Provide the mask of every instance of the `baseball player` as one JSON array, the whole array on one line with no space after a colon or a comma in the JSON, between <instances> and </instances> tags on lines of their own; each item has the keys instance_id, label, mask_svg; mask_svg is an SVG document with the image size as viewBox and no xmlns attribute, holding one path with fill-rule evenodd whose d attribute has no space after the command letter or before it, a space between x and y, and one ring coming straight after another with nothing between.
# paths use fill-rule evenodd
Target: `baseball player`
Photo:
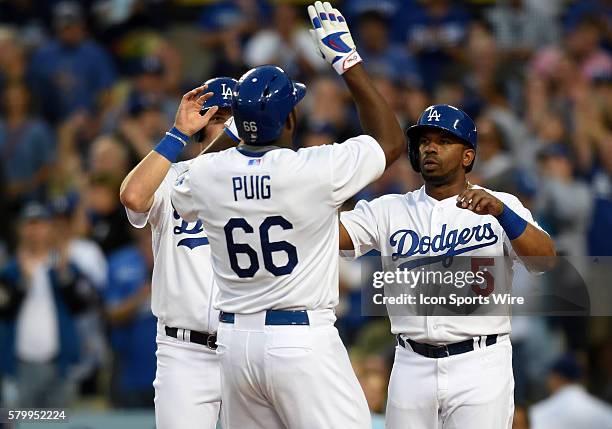
<instances>
[{"instance_id":1,"label":"baseball player","mask_svg":"<svg viewBox=\"0 0 612 429\"><path fill-rule=\"evenodd\" d=\"M186 220L202 219L212 248L213 268L219 289L216 306L221 309L217 352L221 360L222 412L227 429L274 429L371 428L371 419L366 401L334 324L334 308L338 301L338 208L347 199L381 175L387 166L400 156L404 146L404 137L391 109L372 84L362 65L344 18L328 3L317 2L308 9L314 25L314 38L322 54L344 78L358 109L364 134L336 144L293 150L292 142L296 124L296 106L305 94L306 86L292 81L282 69L271 65L256 67L243 75L234 89L232 111L242 144L235 148L198 157L178 180L172 194L172 201L178 213Z\"/></svg>"},{"instance_id":2,"label":"baseball player","mask_svg":"<svg viewBox=\"0 0 612 429\"><path fill-rule=\"evenodd\" d=\"M512 195L470 185L465 178L473 166L477 141L476 127L472 119L461 110L449 105L435 105L427 108L421 115L417 124L408 129L409 157L413 168L422 175L425 185L418 190L402 195L386 195L370 202L360 201L354 210L341 214L340 249L354 251L356 258L375 248L380 251L384 263L391 263L393 268L418 267L420 261L430 261L459 255L468 257L480 267L493 264L496 256L506 256L523 262L529 270L546 271L552 258L527 258L534 256L555 256L553 241L534 221L530 212ZM389 386L386 417L387 427L393 429L469 428L474 429L512 428L514 380L511 369L510 316L399 316L388 307L393 332L399 340ZM512 278L510 266L504 266L506 278Z\"/></svg>"},{"instance_id":3,"label":"baseball player","mask_svg":"<svg viewBox=\"0 0 612 429\"><path fill-rule=\"evenodd\" d=\"M154 149L126 177L121 187L121 201L125 205L129 221L139 229L150 223L153 237L154 269L152 275L152 311L158 319L157 346L157 371L154 383L155 397L156 427L160 429L216 428L221 402L219 363L215 353L218 312L212 305L216 291L210 261L210 246L201 221L196 219L188 222L181 218L171 205L170 192L175 179L187 168L189 162L174 162L193 133L202 144L210 143L216 136L215 145L228 147L235 144L223 130L225 121L231 116L231 95L236 79L221 77L207 81L204 85L185 94L178 109L174 126ZM203 90L211 91L198 97Z\"/></svg>"}]
</instances>

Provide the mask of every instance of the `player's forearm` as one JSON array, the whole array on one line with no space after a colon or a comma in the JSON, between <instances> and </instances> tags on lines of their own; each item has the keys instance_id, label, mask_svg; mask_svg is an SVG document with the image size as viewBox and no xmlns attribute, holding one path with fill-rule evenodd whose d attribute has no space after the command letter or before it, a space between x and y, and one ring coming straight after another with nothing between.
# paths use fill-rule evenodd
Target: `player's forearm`
<instances>
[{"instance_id":1,"label":"player's forearm","mask_svg":"<svg viewBox=\"0 0 612 429\"><path fill-rule=\"evenodd\" d=\"M556 253L554 242L548 234L532 225L528 224L523 233L518 237L510 242L515 252L521 259L526 266L532 271L550 271L554 266L554 257Z\"/></svg>"},{"instance_id":2,"label":"player's forearm","mask_svg":"<svg viewBox=\"0 0 612 429\"><path fill-rule=\"evenodd\" d=\"M149 210L153 204L154 194L161 184L168 172L171 165L170 161L155 151L151 151L126 177L121 185L120 192L120 200L124 206L136 212L145 212Z\"/></svg>"},{"instance_id":3,"label":"player's forearm","mask_svg":"<svg viewBox=\"0 0 612 429\"><path fill-rule=\"evenodd\" d=\"M130 209L137 212L145 212L149 210L153 203L155 192L161 184L169 170L171 162L155 150L149 153L125 178L121 186L120 195L121 202ZM221 151L233 147L237 144L224 130L201 152L201 154Z\"/></svg>"},{"instance_id":4,"label":"player's forearm","mask_svg":"<svg viewBox=\"0 0 612 429\"><path fill-rule=\"evenodd\" d=\"M181 117L180 121L175 121L175 126L165 135L157 145L128 175L124 180L120 189L120 201L128 208L137 212L147 212L152 206L155 192L163 181L172 163L176 161L190 137L195 132L189 118ZM177 118L188 98L193 99L203 86L188 92L182 99ZM203 119L207 122L212 114L207 113ZM186 130L184 133L177 125ZM209 109L214 113L215 109ZM181 116L185 116L183 111Z\"/></svg>"},{"instance_id":5,"label":"player's forearm","mask_svg":"<svg viewBox=\"0 0 612 429\"><path fill-rule=\"evenodd\" d=\"M378 141L384 152L388 166L396 160L404 151L405 141L401 128L392 109L376 89L370 79L362 65L359 64L352 67L342 75L351 93L356 105L363 131Z\"/></svg>"}]
</instances>

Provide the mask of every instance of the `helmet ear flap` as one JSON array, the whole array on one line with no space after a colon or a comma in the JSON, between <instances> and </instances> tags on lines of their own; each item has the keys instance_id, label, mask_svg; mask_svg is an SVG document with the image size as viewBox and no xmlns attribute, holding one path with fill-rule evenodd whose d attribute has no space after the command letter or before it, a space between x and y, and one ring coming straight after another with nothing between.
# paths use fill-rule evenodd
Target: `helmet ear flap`
<instances>
[{"instance_id":1,"label":"helmet ear flap","mask_svg":"<svg viewBox=\"0 0 612 429\"><path fill-rule=\"evenodd\" d=\"M420 173L419 157L418 148L416 145L412 144L411 145L409 141L409 146L408 153L410 162L412 167L415 172Z\"/></svg>"}]
</instances>

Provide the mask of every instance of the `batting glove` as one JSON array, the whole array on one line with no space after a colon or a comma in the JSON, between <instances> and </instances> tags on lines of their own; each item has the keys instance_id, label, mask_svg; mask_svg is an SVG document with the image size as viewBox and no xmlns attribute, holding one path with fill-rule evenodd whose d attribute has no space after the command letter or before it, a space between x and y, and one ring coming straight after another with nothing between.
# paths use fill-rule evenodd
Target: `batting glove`
<instances>
[{"instance_id":1,"label":"batting glove","mask_svg":"<svg viewBox=\"0 0 612 429\"><path fill-rule=\"evenodd\" d=\"M337 73L341 75L351 67L363 61L356 49L355 44L351 35L346 21L337 9L333 8L329 2L316 1L314 4L308 7L308 11L311 22L314 28L310 32L316 47L320 52L323 58L333 66Z\"/></svg>"}]
</instances>

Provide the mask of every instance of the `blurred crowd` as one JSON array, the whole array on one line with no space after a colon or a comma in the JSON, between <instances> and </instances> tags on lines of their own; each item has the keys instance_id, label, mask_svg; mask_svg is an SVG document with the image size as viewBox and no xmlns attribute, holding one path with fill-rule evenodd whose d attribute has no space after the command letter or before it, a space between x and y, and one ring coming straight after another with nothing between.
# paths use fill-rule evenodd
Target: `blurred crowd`
<instances>
[{"instance_id":1,"label":"blurred crowd","mask_svg":"<svg viewBox=\"0 0 612 429\"><path fill-rule=\"evenodd\" d=\"M238 77L252 66L268 63L279 65L309 88L300 108L296 148L341 141L360 132L358 118L343 82L318 55L309 36L305 1L221 0L85 0L78 2L47 0L0 0L0 357L1 403L25 406L63 406L91 400L118 407L151 407L155 366L155 320L150 311L151 233L130 228L117 194L123 177L158 141L171 124L181 93L214 76ZM476 120L479 146L470 182L517 195L556 241L558 252L569 257L612 256L612 0L346 0L332 2L344 12L368 71L404 127L412 124L427 105L445 102L462 108ZM607 408L612 400L612 331L609 317L515 317L513 338L517 412L516 428L537 427L542 413L550 413L551 401L576 401ZM360 311L361 278L357 263L342 262L339 326L376 419L383 411L394 341L385 318L364 318ZM414 190L423 184L404 157L352 201Z\"/></svg>"}]
</instances>

